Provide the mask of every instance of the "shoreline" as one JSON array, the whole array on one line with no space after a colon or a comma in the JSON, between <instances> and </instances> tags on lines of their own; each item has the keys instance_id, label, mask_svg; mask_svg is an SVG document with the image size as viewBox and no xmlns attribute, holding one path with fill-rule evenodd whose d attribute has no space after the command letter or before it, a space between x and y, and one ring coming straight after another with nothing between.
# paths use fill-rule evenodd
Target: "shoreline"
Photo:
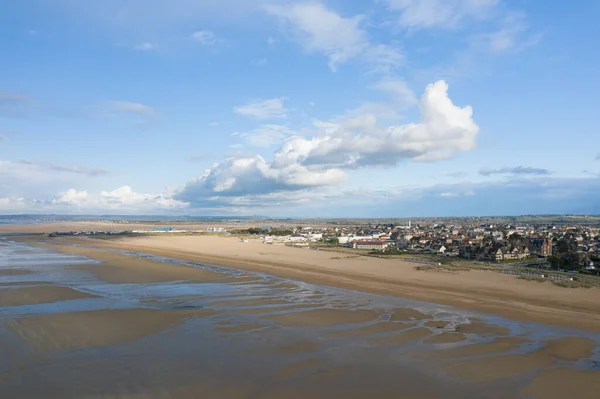
<instances>
[{"instance_id":1,"label":"shoreline","mask_svg":"<svg viewBox=\"0 0 600 399\"><path fill-rule=\"evenodd\" d=\"M539 399L563 398L565 392L587 399L600 390L597 365L600 335L575 329L563 329L532 323L523 323L494 315L385 296L369 295L364 291L382 294L386 282L396 297L408 297L395 281L403 275L406 284L446 284L454 288L462 283L464 295L474 298L473 283L493 287L498 281L480 280L498 274L474 272L452 275L414 270L414 264L378 259L330 259L331 254L292 248L270 249L258 242L245 244L229 239L160 239L99 243L95 240L21 239L22 244L9 242L0 270L18 269L31 273L4 277L5 287L0 282L0 342L9 366L0 386L0 397L38 397L53 391L56 397L95 397L99 395L188 398L209 394L223 398L292 396L302 391L302 396L318 398L412 397L488 397L491 391L495 398L530 396ZM444 299L440 291L412 287L412 292ZM517 287L537 288L541 285L517 280ZM128 371L127 386L113 364ZM297 278L277 278L273 270L281 276L296 272ZM500 276L501 288L511 277ZM217 259L210 254L228 254ZM570 290L578 295L587 290ZM205 382L198 382L199 371ZM21 384L25 375L29 384Z\"/></svg>"},{"instance_id":2,"label":"shoreline","mask_svg":"<svg viewBox=\"0 0 600 399\"><path fill-rule=\"evenodd\" d=\"M275 248L259 243L261 249L254 248L246 254L240 254L237 250L219 252L221 246L234 246L237 240L230 238L218 238L198 237L184 239L176 237L169 238L157 237L122 239L107 241L95 240L84 237L48 239L50 245L73 244L109 249L130 250L192 262L270 274L279 277L296 279L303 282L445 305L488 313L511 319L589 331L596 333L600 332L600 289L564 288L517 279L513 276L501 275L493 272L473 271L450 274L413 270L416 264L395 260L366 258L358 260L327 260L327 254L296 248L278 247L276 252L284 255L268 257ZM344 268L343 262L355 264Z\"/></svg>"}]
</instances>

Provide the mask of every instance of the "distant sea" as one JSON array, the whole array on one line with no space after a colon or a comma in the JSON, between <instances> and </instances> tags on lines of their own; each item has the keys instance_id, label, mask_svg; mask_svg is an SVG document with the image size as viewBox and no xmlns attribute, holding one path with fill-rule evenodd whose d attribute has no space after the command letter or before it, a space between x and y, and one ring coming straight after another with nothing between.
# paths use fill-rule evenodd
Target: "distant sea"
<instances>
[{"instance_id":1,"label":"distant sea","mask_svg":"<svg viewBox=\"0 0 600 399\"><path fill-rule=\"evenodd\" d=\"M53 214L43 215L38 214L34 215L0 215L0 224L30 224L53 223L57 222L110 221L155 222L161 222L170 221L177 222L196 221L237 220L265 220L270 218L262 216L247 216L243 217L237 216L186 216L164 215L51 215Z\"/></svg>"}]
</instances>

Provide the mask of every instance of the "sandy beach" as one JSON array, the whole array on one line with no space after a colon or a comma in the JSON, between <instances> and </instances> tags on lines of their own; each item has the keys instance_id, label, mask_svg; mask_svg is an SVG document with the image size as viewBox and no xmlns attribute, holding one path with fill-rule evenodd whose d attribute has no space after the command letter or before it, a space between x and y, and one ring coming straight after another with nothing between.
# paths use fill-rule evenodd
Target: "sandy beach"
<instances>
[{"instance_id":1,"label":"sandy beach","mask_svg":"<svg viewBox=\"0 0 600 399\"><path fill-rule=\"evenodd\" d=\"M225 399L256 398L427 398L556 399L571 395L584 399L596 399L600 372L595 365L600 359L600 334L595 334L594 320L563 328L519 322L522 310L540 307L535 303L523 303L523 308L504 313L518 317L509 319L429 302L448 300L481 311L500 306L498 302L545 295L548 289L566 293L564 305L554 310L568 314L567 301L578 301L595 291L545 286L490 273L471 272L454 275L416 271L410 263L362 257L353 262L336 259L333 253L247 243L221 237L152 237L113 241L86 239L55 239L40 243L34 240L2 246L1 270L28 270L28 274L4 273L0 278L0 398L171 398L216 397ZM479 281L491 292L489 303L475 286ZM589 297L570 317L581 314L590 303ZM414 302L401 296L412 297L427 298L428 302ZM519 283L502 287L507 281Z\"/></svg>"},{"instance_id":2,"label":"sandy beach","mask_svg":"<svg viewBox=\"0 0 600 399\"><path fill-rule=\"evenodd\" d=\"M269 273L277 276L294 278L311 283L327 285L418 300L445 304L488 312L515 319L600 332L600 289L569 289L517 279L513 276L483 271L462 272L458 274L416 271L415 264L396 259L382 259L367 257L340 258L336 253L264 244L256 239L241 243L237 238L210 236L154 236L107 240L100 240L74 237L55 239L56 243L74 243L104 247L130 249L173 258Z\"/></svg>"}]
</instances>

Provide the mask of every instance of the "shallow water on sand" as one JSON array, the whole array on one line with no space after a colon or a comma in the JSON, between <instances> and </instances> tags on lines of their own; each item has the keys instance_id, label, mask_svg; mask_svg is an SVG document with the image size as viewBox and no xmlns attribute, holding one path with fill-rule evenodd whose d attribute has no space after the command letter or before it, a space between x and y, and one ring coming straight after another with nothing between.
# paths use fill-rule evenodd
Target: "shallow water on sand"
<instances>
[{"instance_id":1,"label":"shallow water on sand","mask_svg":"<svg viewBox=\"0 0 600 399\"><path fill-rule=\"evenodd\" d=\"M134 259L193 267L213 272L215 277L150 283L109 283L93 272L108 265L85 257L0 239L0 397L52 397L61 398L100 397L213 398L333 398L553 398L545 373L579 373L567 379L577 382L579 398L593 398L594 387L584 381L600 380L600 335L516 321L440 305L309 284L262 274L175 260L129 251L112 251L111 262L125 266Z\"/></svg>"}]
</instances>

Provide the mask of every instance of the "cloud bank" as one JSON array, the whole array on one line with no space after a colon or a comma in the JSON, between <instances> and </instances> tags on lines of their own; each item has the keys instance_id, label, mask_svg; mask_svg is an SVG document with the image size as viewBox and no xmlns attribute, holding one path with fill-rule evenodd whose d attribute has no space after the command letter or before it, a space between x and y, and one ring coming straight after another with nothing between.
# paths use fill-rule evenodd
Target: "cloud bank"
<instances>
[{"instance_id":1,"label":"cloud bank","mask_svg":"<svg viewBox=\"0 0 600 399\"><path fill-rule=\"evenodd\" d=\"M379 126L374 115L365 115L358 120L352 119L339 123L322 123L313 137L293 136L286 140L270 162L258 155L230 157L216 164L199 177L187 183L174 198L204 208L209 204L233 203L243 201L244 197L279 193L340 185L347 180L347 170L377 166L391 167L402 161L430 162L453 157L458 152L474 149L479 128L473 119L471 106L457 107L449 98L447 84L442 80L427 86L419 102L421 117L419 122L393 126Z\"/></svg>"},{"instance_id":2,"label":"cloud bank","mask_svg":"<svg viewBox=\"0 0 600 399\"><path fill-rule=\"evenodd\" d=\"M484 176L501 175L531 175L540 176L547 175L551 174L551 171L547 169L519 166L514 167L506 167L498 169L493 169L485 168L480 170L479 173Z\"/></svg>"}]
</instances>

